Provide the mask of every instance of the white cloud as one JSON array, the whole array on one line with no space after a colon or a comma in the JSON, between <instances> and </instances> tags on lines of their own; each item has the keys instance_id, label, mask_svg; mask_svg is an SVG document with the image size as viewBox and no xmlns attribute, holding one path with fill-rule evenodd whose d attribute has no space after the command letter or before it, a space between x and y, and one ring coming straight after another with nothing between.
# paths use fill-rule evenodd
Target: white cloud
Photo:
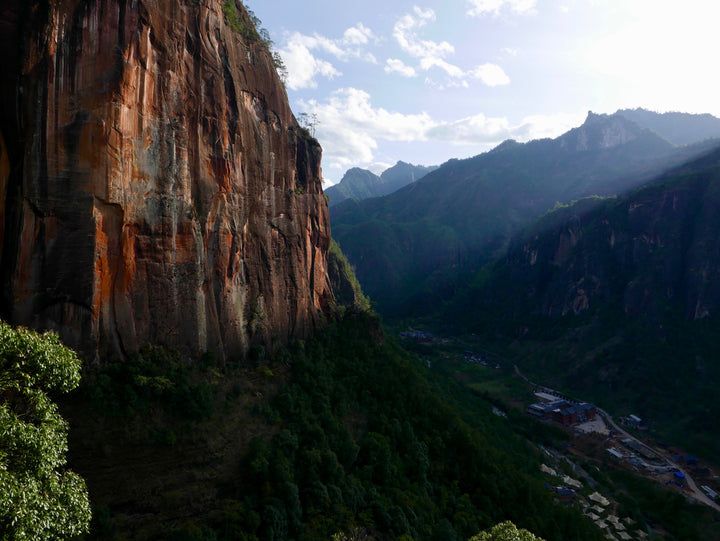
<instances>
[{"instance_id":1,"label":"white cloud","mask_svg":"<svg viewBox=\"0 0 720 541\"><path fill-rule=\"evenodd\" d=\"M521 141L527 141L537 139L557 137L575 127L581 126L585 119L586 113L559 113L552 115L532 115L524 118L520 124L512 129L512 137Z\"/></svg>"},{"instance_id":2,"label":"white cloud","mask_svg":"<svg viewBox=\"0 0 720 541\"><path fill-rule=\"evenodd\" d=\"M425 134L432 125L432 121L427 113L405 114L372 107L370 95L365 91L353 88L344 88L334 92L326 103L320 103L314 100L300 104L308 112L317 114L318 118L317 136L324 148L323 159L324 166L335 168L347 168L353 165L372 161L374 152L378 147L378 139L392 141L416 141L425 139Z\"/></svg>"},{"instance_id":3,"label":"white cloud","mask_svg":"<svg viewBox=\"0 0 720 541\"><path fill-rule=\"evenodd\" d=\"M507 8L513 12L520 14L530 13L534 12L536 4L536 0L468 0L470 7L466 13L471 16L480 16L488 14L499 15L504 8Z\"/></svg>"},{"instance_id":4,"label":"white cloud","mask_svg":"<svg viewBox=\"0 0 720 541\"><path fill-rule=\"evenodd\" d=\"M421 59L420 66L423 70L428 71L432 68L435 67L439 68L446 72L446 74L455 79L462 79L465 75L464 71L456 66L447 62L440 58L426 57Z\"/></svg>"},{"instance_id":5,"label":"white cloud","mask_svg":"<svg viewBox=\"0 0 720 541\"><path fill-rule=\"evenodd\" d=\"M376 39L372 31L361 23L345 30L342 39L332 39L316 34L310 36L295 32L289 35L279 52L288 71L287 85L293 90L317 87L317 78L322 77L331 79L342 74L330 61L320 58L320 54L328 54L341 61L346 62L352 59L359 59L366 62L377 63L376 58L369 52L364 47Z\"/></svg>"},{"instance_id":6,"label":"white cloud","mask_svg":"<svg viewBox=\"0 0 720 541\"><path fill-rule=\"evenodd\" d=\"M503 117L489 118L482 114L472 116L455 121L437 123L427 134L431 139L458 144L471 144L499 142L509 137L511 132L509 121Z\"/></svg>"},{"instance_id":7,"label":"white cloud","mask_svg":"<svg viewBox=\"0 0 720 541\"><path fill-rule=\"evenodd\" d=\"M369 28L365 27L362 23L358 23L355 27L348 28L343 35L343 43L350 45L363 45L369 43L374 37L373 33Z\"/></svg>"},{"instance_id":8,"label":"white cloud","mask_svg":"<svg viewBox=\"0 0 720 541\"><path fill-rule=\"evenodd\" d=\"M428 21L435 21L435 14L433 10L429 9L425 11L416 6L414 8L414 15L408 14L400 18L394 26L393 35L402 49L413 57L423 59L438 59L454 52L454 47L449 43L445 41L439 43L431 40L423 40L419 38L417 31L425 26Z\"/></svg>"},{"instance_id":9,"label":"white cloud","mask_svg":"<svg viewBox=\"0 0 720 541\"><path fill-rule=\"evenodd\" d=\"M534 115L526 117L518 124L513 125L506 117L487 117L481 113L455 121L438 123L427 135L434 140L449 142L460 145L475 144L497 144L507 139L514 139L521 142L550 137L556 137L583 123L584 114L574 114L561 113L553 115Z\"/></svg>"},{"instance_id":10,"label":"white cloud","mask_svg":"<svg viewBox=\"0 0 720 541\"><path fill-rule=\"evenodd\" d=\"M374 163L376 150L384 146L383 142L427 143L432 141L458 145L493 146L509 138L521 141L547 137L556 137L573 127L581 124L584 118L583 114L538 115L524 118L519 124L513 124L505 117L489 117L479 114L453 121L442 121L433 119L426 113L407 114L374 107L370 96L367 92L354 88L344 88L334 92L327 101L323 103L313 100L299 104L307 112L318 116L317 136L323 146L323 167L329 170L342 171L354 166Z\"/></svg>"},{"instance_id":11,"label":"white cloud","mask_svg":"<svg viewBox=\"0 0 720 541\"><path fill-rule=\"evenodd\" d=\"M389 58L386 62L385 71L387 73L391 73L395 72L405 77L415 77L417 74L416 70L412 67L405 64L402 60Z\"/></svg>"},{"instance_id":12,"label":"white cloud","mask_svg":"<svg viewBox=\"0 0 720 541\"><path fill-rule=\"evenodd\" d=\"M495 64L487 63L478 67L468 74L474 78L479 79L486 85L491 87L509 84L510 79L501 67Z\"/></svg>"},{"instance_id":13,"label":"white cloud","mask_svg":"<svg viewBox=\"0 0 720 541\"><path fill-rule=\"evenodd\" d=\"M311 53L311 48L307 43L306 36L295 33L288 41L280 53L288 71L287 85L294 90L305 88L314 88L317 86L316 77L321 76L331 79L342 74L331 63L317 58Z\"/></svg>"},{"instance_id":14,"label":"white cloud","mask_svg":"<svg viewBox=\"0 0 720 541\"><path fill-rule=\"evenodd\" d=\"M435 68L442 70L450 78L449 82L437 84L433 82L435 86L440 88L461 86L468 87L467 79L477 79L489 86L505 85L510 82L509 78L499 66L487 63L467 72L458 66L449 62L445 59L456 51L453 45L446 41L439 42L421 39L417 32L429 23L436 20L435 12L431 9L423 10L415 5L412 14L406 14L394 24L393 35L402 50L419 61L419 69L429 71ZM389 73L398 72L405 76L414 76L415 69L406 65L399 60L393 59L388 61L385 71Z\"/></svg>"}]
</instances>

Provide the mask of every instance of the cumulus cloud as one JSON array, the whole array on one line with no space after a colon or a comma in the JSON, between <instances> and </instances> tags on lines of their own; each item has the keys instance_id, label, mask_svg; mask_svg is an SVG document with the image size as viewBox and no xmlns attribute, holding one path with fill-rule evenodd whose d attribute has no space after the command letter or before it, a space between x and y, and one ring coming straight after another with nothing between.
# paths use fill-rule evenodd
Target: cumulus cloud
<instances>
[{"instance_id":1,"label":"cumulus cloud","mask_svg":"<svg viewBox=\"0 0 720 541\"><path fill-rule=\"evenodd\" d=\"M499 15L502 10L506 8L516 13L521 14L529 13L535 11L536 0L468 0L469 7L467 14L471 16L480 16L490 14L495 15Z\"/></svg>"},{"instance_id":2,"label":"cumulus cloud","mask_svg":"<svg viewBox=\"0 0 720 541\"><path fill-rule=\"evenodd\" d=\"M439 43L434 41L420 39L417 33L418 30L427 25L428 21L435 21L436 17L434 11L430 9L424 11L415 5L413 14L408 14L400 18L394 26L393 35L402 49L409 54L414 57L422 59L439 59L454 52L454 47L449 43L445 41Z\"/></svg>"},{"instance_id":3,"label":"cumulus cloud","mask_svg":"<svg viewBox=\"0 0 720 541\"><path fill-rule=\"evenodd\" d=\"M343 35L343 43L347 45L364 45L369 43L374 37L373 33L369 28L365 27L362 23L358 23L355 27L348 28Z\"/></svg>"},{"instance_id":4,"label":"cumulus cloud","mask_svg":"<svg viewBox=\"0 0 720 541\"><path fill-rule=\"evenodd\" d=\"M569 114L571 113L558 113L553 115L532 115L524 118L520 124L513 128L512 133L512 137L518 140L523 141L545 138L553 138L558 136L583 123L585 118L585 113Z\"/></svg>"},{"instance_id":5,"label":"cumulus cloud","mask_svg":"<svg viewBox=\"0 0 720 541\"><path fill-rule=\"evenodd\" d=\"M584 115L538 115L524 118L520 123L514 124L505 117L490 117L479 114L451 121L441 121L433 119L426 112L406 114L373 106L371 95L362 90L354 88L344 88L333 93L325 103L313 100L299 104L308 112L318 116L317 136L323 146L323 168L342 171L354 166L374 163L376 151L387 142L400 142L415 143L435 141L457 145L476 145L491 146L510 138L522 141L546 137L555 137L582 123Z\"/></svg>"},{"instance_id":6,"label":"cumulus cloud","mask_svg":"<svg viewBox=\"0 0 720 541\"><path fill-rule=\"evenodd\" d=\"M439 42L430 40L425 40L420 37L419 31L429 23L436 20L435 12L431 9L424 10L415 6L412 13L404 15L394 24L393 35L401 49L406 53L418 61L418 69L428 72L434 69L438 69L445 73L449 81L442 83L437 83L429 78L427 80L440 88L456 86L468 86L467 80L472 79L479 80L489 86L505 85L510 82L509 78L501 68L494 64L485 64L468 71L448 61L447 58L455 53L453 45L446 41ZM407 77L413 76L417 73L416 69L396 59L387 59L385 71L389 73L397 72Z\"/></svg>"},{"instance_id":7,"label":"cumulus cloud","mask_svg":"<svg viewBox=\"0 0 720 541\"><path fill-rule=\"evenodd\" d=\"M405 77L413 77L417 75L416 70L412 67L405 64L402 60L389 58L386 62L385 71L387 73L391 73L395 72Z\"/></svg>"},{"instance_id":8,"label":"cumulus cloud","mask_svg":"<svg viewBox=\"0 0 720 541\"><path fill-rule=\"evenodd\" d=\"M508 139L514 139L521 142L550 137L556 137L583 123L584 118L583 114L571 114L562 113L553 115L534 115L523 118L521 122L516 124L511 123L506 117L486 117L483 113L448 122L439 122L427 132L426 137L432 140L447 142L458 145L497 144Z\"/></svg>"},{"instance_id":9,"label":"cumulus cloud","mask_svg":"<svg viewBox=\"0 0 720 541\"><path fill-rule=\"evenodd\" d=\"M500 66L490 63L486 63L473 70L469 75L476 79L480 79L485 85L493 87L496 86L505 85L509 83L510 79Z\"/></svg>"},{"instance_id":10,"label":"cumulus cloud","mask_svg":"<svg viewBox=\"0 0 720 541\"><path fill-rule=\"evenodd\" d=\"M288 71L287 84L291 89L296 90L304 88L313 88L317 87L316 76L322 76L331 79L342 74L331 63L318 58L312 54L310 46L306 43L305 36L296 33L288 41L280 53Z\"/></svg>"},{"instance_id":11,"label":"cumulus cloud","mask_svg":"<svg viewBox=\"0 0 720 541\"><path fill-rule=\"evenodd\" d=\"M427 135L430 139L458 144L473 144L498 142L510 137L511 130L509 122L505 117L487 117L481 113L473 116L454 121L438 123L428 131Z\"/></svg>"},{"instance_id":12,"label":"cumulus cloud","mask_svg":"<svg viewBox=\"0 0 720 541\"><path fill-rule=\"evenodd\" d=\"M306 35L296 32L289 35L279 52L288 71L287 83L290 89L295 90L317 87L317 78L322 77L330 79L343 74L328 60L321 58L321 54L330 55L341 62L346 62L352 59L356 59L377 64L377 60L365 47L376 39L372 31L360 23L344 31L342 38L332 39L318 34Z\"/></svg>"},{"instance_id":13,"label":"cumulus cloud","mask_svg":"<svg viewBox=\"0 0 720 541\"><path fill-rule=\"evenodd\" d=\"M404 114L373 107L368 92L354 88L343 88L333 93L327 102L322 103L312 100L300 104L306 111L316 114L318 118L317 137L323 142L324 154L323 162L330 167L346 168L355 164L373 161L373 151L378 147L378 139L393 141L413 141L424 140L425 134L434 123L426 113L412 114Z\"/></svg>"}]
</instances>

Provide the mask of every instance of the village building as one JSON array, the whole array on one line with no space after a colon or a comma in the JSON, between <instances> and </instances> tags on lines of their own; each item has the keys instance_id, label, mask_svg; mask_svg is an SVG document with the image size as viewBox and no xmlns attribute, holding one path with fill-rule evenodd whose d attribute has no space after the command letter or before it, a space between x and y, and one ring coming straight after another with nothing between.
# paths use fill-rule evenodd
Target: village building
<instances>
[{"instance_id":1,"label":"village building","mask_svg":"<svg viewBox=\"0 0 720 541\"><path fill-rule=\"evenodd\" d=\"M609 500L597 492L594 492L588 496L588 499L604 507L610 504Z\"/></svg>"},{"instance_id":2,"label":"village building","mask_svg":"<svg viewBox=\"0 0 720 541\"><path fill-rule=\"evenodd\" d=\"M715 491L706 485L702 485L700 488L710 499L715 500L717 499L718 495Z\"/></svg>"},{"instance_id":3,"label":"village building","mask_svg":"<svg viewBox=\"0 0 720 541\"><path fill-rule=\"evenodd\" d=\"M651 451L636 441L630 438L626 438L621 441L622 444L644 458L648 460L655 460L659 457L655 453Z\"/></svg>"},{"instance_id":4,"label":"village building","mask_svg":"<svg viewBox=\"0 0 720 541\"><path fill-rule=\"evenodd\" d=\"M554 401L537 403L531 405L526 409L526 413L544 420L551 420L556 422L565 426L569 426L594 419L597 411L595 405L583 402L581 403L575 403L562 399L555 399Z\"/></svg>"}]
</instances>

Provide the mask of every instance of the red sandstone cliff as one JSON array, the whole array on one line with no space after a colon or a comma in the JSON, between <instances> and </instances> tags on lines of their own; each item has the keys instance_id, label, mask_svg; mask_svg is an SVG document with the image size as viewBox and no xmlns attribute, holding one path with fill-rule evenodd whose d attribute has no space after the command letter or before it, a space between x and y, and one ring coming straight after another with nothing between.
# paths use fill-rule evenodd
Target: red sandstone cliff
<instances>
[{"instance_id":1,"label":"red sandstone cliff","mask_svg":"<svg viewBox=\"0 0 720 541\"><path fill-rule=\"evenodd\" d=\"M221 358L243 356L253 344L282 343L313 331L331 297L326 268L329 234L328 209L321 189L320 146L296 123L269 53L261 42L244 40L224 22L221 0L50 0L46 3L6 0L0 12L0 182L0 266L2 315L13 323L58 330L65 341L91 358L128 356L146 343L167 345L192 355L212 349Z\"/></svg>"}]
</instances>

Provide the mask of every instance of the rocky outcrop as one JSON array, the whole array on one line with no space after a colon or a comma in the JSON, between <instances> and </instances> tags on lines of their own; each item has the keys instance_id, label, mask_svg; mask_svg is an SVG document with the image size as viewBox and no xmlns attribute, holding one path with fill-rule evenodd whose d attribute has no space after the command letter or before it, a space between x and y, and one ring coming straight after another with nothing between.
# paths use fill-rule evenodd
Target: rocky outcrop
<instances>
[{"instance_id":1,"label":"rocky outcrop","mask_svg":"<svg viewBox=\"0 0 720 541\"><path fill-rule=\"evenodd\" d=\"M716 239L720 209L720 166L720 150L681 170L667 175L655 183L625 198L603 200L586 200L557 212L538 223L533 232L516 240L508 253L505 267L512 276L507 280L517 291L513 303L506 297L506 303L524 307L521 311L544 316L560 316L610 308L628 316L662 322L671 314L682 314L687 321L716 315L720 310L720 248Z\"/></svg>"},{"instance_id":2,"label":"rocky outcrop","mask_svg":"<svg viewBox=\"0 0 720 541\"><path fill-rule=\"evenodd\" d=\"M590 110L583 125L568 132L559 138L561 148L576 152L606 150L635 141L639 141L646 145L650 145L659 151L663 149L661 139L658 135L617 113L612 115L594 113ZM664 141L664 146L668 149L672 147L671 143Z\"/></svg>"},{"instance_id":3,"label":"rocky outcrop","mask_svg":"<svg viewBox=\"0 0 720 541\"><path fill-rule=\"evenodd\" d=\"M236 3L241 24L227 25L221 0L51 0L39 3L11 0L1 8L0 109L0 271L2 279L2 315L13 323L58 330L64 340L90 358L127 357L147 343L166 345L192 356L211 349L221 358L243 356L252 345L271 345L307 335L318 325L332 295L327 279L328 211L321 187L320 145L297 125L267 46L253 33L243 5Z\"/></svg>"}]
</instances>

